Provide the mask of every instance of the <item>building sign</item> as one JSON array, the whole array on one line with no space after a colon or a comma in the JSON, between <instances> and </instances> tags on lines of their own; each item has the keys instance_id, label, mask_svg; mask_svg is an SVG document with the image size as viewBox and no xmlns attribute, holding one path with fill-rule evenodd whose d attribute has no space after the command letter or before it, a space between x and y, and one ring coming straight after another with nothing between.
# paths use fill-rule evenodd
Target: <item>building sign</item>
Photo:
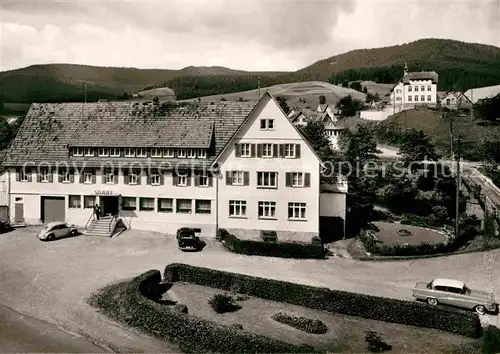
<instances>
[{"instance_id":1,"label":"building sign","mask_svg":"<svg viewBox=\"0 0 500 354\"><path fill-rule=\"evenodd\" d=\"M120 195L111 190L95 190L94 193L95 194L99 196L117 196Z\"/></svg>"}]
</instances>

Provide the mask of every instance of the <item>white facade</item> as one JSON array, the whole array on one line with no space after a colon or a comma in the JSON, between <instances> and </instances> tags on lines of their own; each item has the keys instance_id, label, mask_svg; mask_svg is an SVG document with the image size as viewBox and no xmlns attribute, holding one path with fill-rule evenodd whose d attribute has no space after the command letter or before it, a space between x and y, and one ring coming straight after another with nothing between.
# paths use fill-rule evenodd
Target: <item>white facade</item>
<instances>
[{"instance_id":1,"label":"white facade","mask_svg":"<svg viewBox=\"0 0 500 354\"><path fill-rule=\"evenodd\" d=\"M410 80L407 84L402 82L398 83L391 92L391 104L397 106L412 106L422 104L428 104L432 105L437 103L437 85L431 80Z\"/></svg>"}]
</instances>

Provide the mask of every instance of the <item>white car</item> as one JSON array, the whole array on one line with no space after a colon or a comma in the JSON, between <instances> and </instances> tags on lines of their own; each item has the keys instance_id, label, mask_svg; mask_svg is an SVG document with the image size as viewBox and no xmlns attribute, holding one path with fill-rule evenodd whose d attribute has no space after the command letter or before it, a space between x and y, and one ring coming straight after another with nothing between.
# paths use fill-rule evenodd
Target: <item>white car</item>
<instances>
[{"instance_id":1,"label":"white car","mask_svg":"<svg viewBox=\"0 0 500 354\"><path fill-rule=\"evenodd\" d=\"M62 222L51 222L44 227L37 236L41 240L54 240L58 238L73 236L77 234L78 232L76 228L73 224L69 224Z\"/></svg>"}]
</instances>

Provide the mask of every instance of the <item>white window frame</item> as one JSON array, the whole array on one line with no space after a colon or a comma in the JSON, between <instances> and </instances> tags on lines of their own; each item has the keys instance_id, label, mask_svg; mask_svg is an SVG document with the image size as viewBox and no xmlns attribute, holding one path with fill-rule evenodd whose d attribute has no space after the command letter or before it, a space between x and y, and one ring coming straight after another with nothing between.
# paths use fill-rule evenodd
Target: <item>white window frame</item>
<instances>
[{"instance_id":1,"label":"white window frame","mask_svg":"<svg viewBox=\"0 0 500 354\"><path fill-rule=\"evenodd\" d=\"M147 149L145 148L136 148L136 157L147 157Z\"/></svg>"},{"instance_id":2,"label":"white window frame","mask_svg":"<svg viewBox=\"0 0 500 354\"><path fill-rule=\"evenodd\" d=\"M133 172L129 172L128 177L128 184L133 185L137 185L138 183L138 178L139 178L137 173Z\"/></svg>"},{"instance_id":3,"label":"white window frame","mask_svg":"<svg viewBox=\"0 0 500 354\"><path fill-rule=\"evenodd\" d=\"M153 148L151 151L151 157L154 158L161 158L162 156L162 149L157 148Z\"/></svg>"},{"instance_id":4,"label":"white window frame","mask_svg":"<svg viewBox=\"0 0 500 354\"><path fill-rule=\"evenodd\" d=\"M203 173L204 174L200 174L198 178L198 185L201 187L208 187L209 185L209 176L207 174Z\"/></svg>"},{"instance_id":5,"label":"white window frame","mask_svg":"<svg viewBox=\"0 0 500 354\"><path fill-rule=\"evenodd\" d=\"M94 196L90 196L86 195L82 198L84 199L83 204L83 208L86 209L93 209L96 203L96 197ZM93 201L92 206L88 207L86 201L89 199Z\"/></svg>"},{"instance_id":6,"label":"white window frame","mask_svg":"<svg viewBox=\"0 0 500 354\"><path fill-rule=\"evenodd\" d=\"M414 101L416 102L420 101L417 99L420 97L418 95L414 95Z\"/></svg>"},{"instance_id":7,"label":"white window frame","mask_svg":"<svg viewBox=\"0 0 500 354\"><path fill-rule=\"evenodd\" d=\"M135 149L131 148L125 148L124 152L124 156L127 157L135 157Z\"/></svg>"},{"instance_id":8,"label":"white window frame","mask_svg":"<svg viewBox=\"0 0 500 354\"><path fill-rule=\"evenodd\" d=\"M152 174L150 178L151 185L156 186L160 185L161 183L160 178L162 177L158 174Z\"/></svg>"},{"instance_id":9,"label":"white window frame","mask_svg":"<svg viewBox=\"0 0 500 354\"><path fill-rule=\"evenodd\" d=\"M186 158L187 154L186 156L186 149L178 149L177 152L177 156L180 158Z\"/></svg>"},{"instance_id":10,"label":"white window frame","mask_svg":"<svg viewBox=\"0 0 500 354\"><path fill-rule=\"evenodd\" d=\"M412 92L412 86L408 86L408 92Z\"/></svg>"},{"instance_id":11,"label":"white window frame","mask_svg":"<svg viewBox=\"0 0 500 354\"><path fill-rule=\"evenodd\" d=\"M106 157L109 156L109 149L107 148L98 148L98 156L102 157Z\"/></svg>"},{"instance_id":12,"label":"white window frame","mask_svg":"<svg viewBox=\"0 0 500 354\"><path fill-rule=\"evenodd\" d=\"M418 92L419 90L418 86L417 84L414 88L414 92Z\"/></svg>"},{"instance_id":13,"label":"white window frame","mask_svg":"<svg viewBox=\"0 0 500 354\"><path fill-rule=\"evenodd\" d=\"M427 101L431 101L432 99L431 95L427 95Z\"/></svg>"},{"instance_id":14,"label":"white window frame","mask_svg":"<svg viewBox=\"0 0 500 354\"><path fill-rule=\"evenodd\" d=\"M257 187L262 188L277 188L278 184L278 176L277 172L257 172ZM274 175L274 184L271 184L272 178ZM266 176L267 178L268 183L264 183L266 182Z\"/></svg>"},{"instance_id":15,"label":"white window frame","mask_svg":"<svg viewBox=\"0 0 500 354\"><path fill-rule=\"evenodd\" d=\"M70 172L68 171L59 171L62 172L62 179L61 183L70 183L71 179L70 181Z\"/></svg>"},{"instance_id":16,"label":"white window frame","mask_svg":"<svg viewBox=\"0 0 500 354\"><path fill-rule=\"evenodd\" d=\"M263 118L265 119L261 119L260 124L260 130L274 130L274 119L268 118Z\"/></svg>"},{"instance_id":17,"label":"white window frame","mask_svg":"<svg viewBox=\"0 0 500 354\"><path fill-rule=\"evenodd\" d=\"M139 211L146 212L154 212L155 210L155 199L150 197L140 197L139 200ZM148 206L149 207L144 207L143 204L144 201L152 202L152 207Z\"/></svg>"},{"instance_id":18,"label":"white window frame","mask_svg":"<svg viewBox=\"0 0 500 354\"><path fill-rule=\"evenodd\" d=\"M109 152L110 157L120 157L120 149L118 148L111 148L110 147Z\"/></svg>"},{"instance_id":19,"label":"white window frame","mask_svg":"<svg viewBox=\"0 0 500 354\"><path fill-rule=\"evenodd\" d=\"M27 174L24 168L21 168L19 174L19 178L20 182L28 182L28 172Z\"/></svg>"},{"instance_id":20,"label":"white window frame","mask_svg":"<svg viewBox=\"0 0 500 354\"><path fill-rule=\"evenodd\" d=\"M295 158L296 156L296 148L295 144L285 144L284 150L285 156L285 158ZM331 136L331 131L329 131L330 133L329 135Z\"/></svg>"},{"instance_id":21,"label":"white window frame","mask_svg":"<svg viewBox=\"0 0 500 354\"><path fill-rule=\"evenodd\" d=\"M83 149L79 147L75 147L74 149L73 147L73 156L83 156L84 154L84 153Z\"/></svg>"},{"instance_id":22,"label":"white window frame","mask_svg":"<svg viewBox=\"0 0 500 354\"><path fill-rule=\"evenodd\" d=\"M408 97L408 102L412 102L412 97L410 94Z\"/></svg>"},{"instance_id":23,"label":"white window frame","mask_svg":"<svg viewBox=\"0 0 500 354\"><path fill-rule=\"evenodd\" d=\"M425 102L425 95L420 95L420 100L421 102Z\"/></svg>"},{"instance_id":24,"label":"white window frame","mask_svg":"<svg viewBox=\"0 0 500 354\"><path fill-rule=\"evenodd\" d=\"M187 182L188 176L186 175L182 175L184 176L178 176L178 181L177 185L180 186L184 187L187 186Z\"/></svg>"},{"instance_id":25,"label":"white window frame","mask_svg":"<svg viewBox=\"0 0 500 354\"><path fill-rule=\"evenodd\" d=\"M304 173L302 172L292 172L291 175L290 180L291 178L291 186L294 187L304 187Z\"/></svg>"},{"instance_id":26,"label":"white window frame","mask_svg":"<svg viewBox=\"0 0 500 354\"><path fill-rule=\"evenodd\" d=\"M265 143L267 144L262 144L262 157L265 158L272 158L273 156L273 144Z\"/></svg>"},{"instance_id":27,"label":"white window frame","mask_svg":"<svg viewBox=\"0 0 500 354\"><path fill-rule=\"evenodd\" d=\"M425 85L421 85L420 90L421 92L425 92Z\"/></svg>"},{"instance_id":28,"label":"white window frame","mask_svg":"<svg viewBox=\"0 0 500 354\"><path fill-rule=\"evenodd\" d=\"M171 158L175 157L175 153L174 149L166 148L164 149L163 150L163 157L166 158Z\"/></svg>"},{"instance_id":29,"label":"white window frame","mask_svg":"<svg viewBox=\"0 0 500 354\"><path fill-rule=\"evenodd\" d=\"M158 198L158 212L165 213L173 213L174 211L174 199L172 198ZM160 206L162 202L163 201L169 201L170 203L170 207L166 208L161 208Z\"/></svg>"},{"instance_id":30,"label":"white window frame","mask_svg":"<svg viewBox=\"0 0 500 354\"><path fill-rule=\"evenodd\" d=\"M83 183L86 184L92 184L92 173L90 172L84 172L84 179Z\"/></svg>"},{"instance_id":31,"label":"white window frame","mask_svg":"<svg viewBox=\"0 0 500 354\"><path fill-rule=\"evenodd\" d=\"M94 156L94 152L93 148L85 148L84 151L84 156Z\"/></svg>"},{"instance_id":32,"label":"white window frame","mask_svg":"<svg viewBox=\"0 0 500 354\"><path fill-rule=\"evenodd\" d=\"M288 219L291 220L306 220L306 203L300 202L289 202L288 205Z\"/></svg>"},{"instance_id":33,"label":"white window frame","mask_svg":"<svg viewBox=\"0 0 500 354\"><path fill-rule=\"evenodd\" d=\"M109 172L105 173L105 184L115 184L115 176L113 172Z\"/></svg>"},{"instance_id":34,"label":"white window frame","mask_svg":"<svg viewBox=\"0 0 500 354\"><path fill-rule=\"evenodd\" d=\"M195 158L197 157L197 153L196 149L187 149L187 158L191 158L189 159Z\"/></svg>"},{"instance_id":35,"label":"white window frame","mask_svg":"<svg viewBox=\"0 0 500 354\"><path fill-rule=\"evenodd\" d=\"M231 175L232 185L242 186L244 183L244 171L231 171Z\"/></svg>"},{"instance_id":36,"label":"white window frame","mask_svg":"<svg viewBox=\"0 0 500 354\"><path fill-rule=\"evenodd\" d=\"M247 202L243 200L230 200L229 203L229 217L234 217L238 218L246 217L247 206Z\"/></svg>"},{"instance_id":37,"label":"white window frame","mask_svg":"<svg viewBox=\"0 0 500 354\"><path fill-rule=\"evenodd\" d=\"M69 195L68 198L68 208L71 209L81 209L82 207L82 200L81 195ZM70 203L74 200L78 200L78 206L72 206L72 203Z\"/></svg>"},{"instance_id":38,"label":"white window frame","mask_svg":"<svg viewBox=\"0 0 500 354\"><path fill-rule=\"evenodd\" d=\"M249 143L244 143L240 144L240 157L251 157L251 144Z\"/></svg>"},{"instance_id":39,"label":"white window frame","mask_svg":"<svg viewBox=\"0 0 500 354\"><path fill-rule=\"evenodd\" d=\"M206 149L198 149L198 158L205 158L207 157L207 153Z\"/></svg>"},{"instance_id":40,"label":"white window frame","mask_svg":"<svg viewBox=\"0 0 500 354\"><path fill-rule=\"evenodd\" d=\"M176 200L176 213L187 214L192 214L192 205L193 207L192 199L190 199L180 198ZM179 208L179 205L181 201L188 201L190 202L190 206L189 211L181 211L181 208Z\"/></svg>"},{"instance_id":41,"label":"white window frame","mask_svg":"<svg viewBox=\"0 0 500 354\"><path fill-rule=\"evenodd\" d=\"M259 201L258 204L258 218L261 219L276 219L276 202L268 201ZM262 210L262 215L261 212L261 208Z\"/></svg>"},{"instance_id":42,"label":"white window frame","mask_svg":"<svg viewBox=\"0 0 500 354\"><path fill-rule=\"evenodd\" d=\"M432 86L430 85L427 86L427 91L432 91Z\"/></svg>"},{"instance_id":43,"label":"white window frame","mask_svg":"<svg viewBox=\"0 0 500 354\"><path fill-rule=\"evenodd\" d=\"M50 173L48 169L40 169L40 181L44 183L50 182L49 181L49 175Z\"/></svg>"}]
</instances>

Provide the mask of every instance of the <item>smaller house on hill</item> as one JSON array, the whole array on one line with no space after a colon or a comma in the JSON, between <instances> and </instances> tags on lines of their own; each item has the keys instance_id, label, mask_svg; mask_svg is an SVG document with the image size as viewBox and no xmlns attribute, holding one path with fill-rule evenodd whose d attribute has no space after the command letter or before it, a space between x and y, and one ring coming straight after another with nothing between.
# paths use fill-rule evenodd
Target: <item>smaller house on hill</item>
<instances>
[{"instance_id":1,"label":"smaller house on hill","mask_svg":"<svg viewBox=\"0 0 500 354\"><path fill-rule=\"evenodd\" d=\"M448 92L441 97L440 97L439 101L441 105L441 106L453 109L459 108L459 102L461 102L457 99L460 97L462 93L457 91L458 92Z\"/></svg>"}]
</instances>

